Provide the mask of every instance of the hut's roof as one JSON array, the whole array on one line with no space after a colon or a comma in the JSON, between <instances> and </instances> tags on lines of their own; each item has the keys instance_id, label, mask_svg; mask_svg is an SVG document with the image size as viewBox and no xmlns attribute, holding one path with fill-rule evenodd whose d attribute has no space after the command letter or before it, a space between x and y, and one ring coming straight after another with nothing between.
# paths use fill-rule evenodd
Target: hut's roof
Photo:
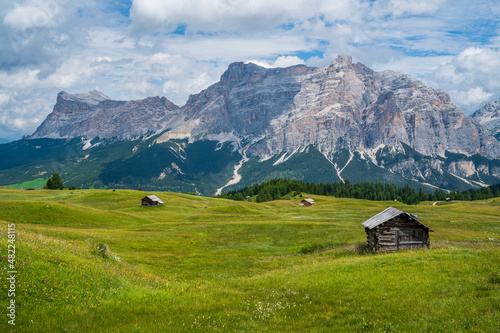
<instances>
[{"instance_id":1,"label":"hut's roof","mask_svg":"<svg viewBox=\"0 0 500 333\"><path fill-rule=\"evenodd\" d=\"M393 207L390 207L379 213L362 223L363 226L369 229L372 229L386 222L387 221L392 219L403 214L407 215L411 220L421 225L426 228L431 232L434 231L421 223L417 221L417 216L400 210Z\"/></svg>"},{"instance_id":2,"label":"hut's roof","mask_svg":"<svg viewBox=\"0 0 500 333\"><path fill-rule=\"evenodd\" d=\"M155 195L149 195L145 197L141 200L143 200L147 198L154 202L157 202L161 204L163 204L165 203L161 200Z\"/></svg>"},{"instance_id":3,"label":"hut's roof","mask_svg":"<svg viewBox=\"0 0 500 333\"><path fill-rule=\"evenodd\" d=\"M314 200L311 198L306 198L308 199L304 199L301 201L305 201L309 203L314 203Z\"/></svg>"}]
</instances>

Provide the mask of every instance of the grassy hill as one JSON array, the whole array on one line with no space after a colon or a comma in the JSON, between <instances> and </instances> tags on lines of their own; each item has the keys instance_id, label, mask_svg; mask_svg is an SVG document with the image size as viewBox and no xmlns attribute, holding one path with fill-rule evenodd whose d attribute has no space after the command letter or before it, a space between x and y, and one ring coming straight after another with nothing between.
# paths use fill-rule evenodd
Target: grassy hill
<instances>
[{"instance_id":1,"label":"grassy hill","mask_svg":"<svg viewBox=\"0 0 500 333\"><path fill-rule=\"evenodd\" d=\"M35 332L209 332L444 332L496 332L499 328L500 298L500 198L471 202L457 202L408 206L395 202L381 202L313 196L317 206L305 208L288 201L276 201L258 204L164 192L148 193L128 190L30 191L2 188L0 192L1 253L7 255L7 223L16 222L17 315L15 330L4 318L0 323L0 331ZM365 236L361 222L391 205L417 215L420 221L437 232L431 234L431 249L376 255L361 251ZM165 202L165 206L144 208L139 205L144 194L155 194ZM2 270L0 300L6 314L8 284L6 271ZM111 253L105 258L95 254L99 243L107 244ZM323 247L321 251L301 255L301 249Z\"/></svg>"}]
</instances>

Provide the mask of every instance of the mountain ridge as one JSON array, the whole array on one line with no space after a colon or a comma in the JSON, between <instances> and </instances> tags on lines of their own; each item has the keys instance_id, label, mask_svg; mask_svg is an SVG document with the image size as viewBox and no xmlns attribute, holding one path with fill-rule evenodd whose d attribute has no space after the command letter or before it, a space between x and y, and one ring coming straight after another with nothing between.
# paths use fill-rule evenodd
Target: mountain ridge
<instances>
[{"instance_id":1,"label":"mountain ridge","mask_svg":"<svg viewBox=\"0 0 500 333\"><path fill-rule=\"evenodd\" d=\"M498 158L500 154L500 145L492 140L454 105L444 91L428 87L418 80L393 71L375 72L360 63L353 64L351 56L341 55L330 65L321 69L299 65L286 68L267 69L251 63L245 64L241 62L232 63L222 75L220 81L197 94L191 95L184 106L177 106L163 97L151 97L136 101L113 101L107 96L95 90L85 94L74 94L60 93L53 111L30 138L70 138L82 136L89 140L95 137L128 139L153 132L157 134L166 131L159 141L174 138L189 138L193 140L226 137L235 140L234 132L241 140L253 135L253 141L281 130L297 119L314 116L319 124L336 124L335 117L342 123L334 129L337 133L344 130L355 122L364 124L348 140L353 142L351 149L372 149L384 144L398 145L396 141L401 141L426 154L444 156L446 150L470 155L478 153L489 158ZM456 144L453 135L456 131L448 131L447 137L440 136L443 129L427 128L421 125L429 124L436 125L436 119L442 128L445 122L453 121L454 130L467 126L480 141L478 145L472 146L463 142ZM77 115L83 111L90 111L89 119L69 119L59 128L77 127L87 129L77 133L71 130L57 131L58 117ZM139 125L139 130L121 127L116 118L127 118ZM441 145L435 140L448 141L453 144L439 147L429 147L428 138L434 140L435 146ZM447 114L442 116L426 112L434 109ZM388 129L380 138L381 128L379 121ZM266 96L262 89L273 88L273 93ZM293 151L298 147L288 144L286 151ZM423 133L432 131L434 135L426 135L424 140L420 140ZM137 117L137 111L148 111L143 117ZM108 115L115 115L105 119L103 113L107 109ZM356 141L361 133L364 139ZM71 104L82 105L79 109ZM257 107L264 111L259 114ZM311 89L316 89L311 97ZM314 142L309 140L304 146Z\"/></svg>"},{"instance_id":2,"label":"mountain ridge","mask_svg":"<svg viewBox=\"0 0 500 333\"><path fill-rule=\"evenodd\" d=\"M328 66L321 68L299 65L286 68L264 68L252 63L237 62L230 65L217 82L198 93L191 95L185 105L177 106L163 97L150 97L137 101L114 101L98 91L74 95L61 92L53 111L29 139L52 138L83 138L88 141L97 138L128 140L154 136L154 145L187 139L188 145L198 141L215 141L217 146L228 145L242 156L240 162L225 183L219 184L218 189L238 184L242 174L254 175L241 182L258 181L265 177L245 169L251 166L258 169L266 161L272 161L272 167L282 164L287 166L295 177L304 177L307 167L303 166L299 174L288 162L294 156L308 154L312 149L320 153L331 167L330 176L343 181L347 174L358 179L356 172L371 170L390 179L395 173L405 179L443 188L453 189L457 181L471 187L482 186L500 179L500 167L496 161L500 156L500 143L488 130L471 117L467 117L452 103L448 94L441 90L428 87L419 80L394 71L376 72L361 63L353 63L351 56L341 55Z\"/></svg>"},{"instance_id":3,"label":"mountain ridge","mask_svg":"<svg viewBox=\"0 0 500 333\"><path fill-rule=\"evenodd\" d=\"M179 107L164 97L148 97L142 100L132 101L120 101L112 100L101 92L94 90L88 93L80 94L69 94L63 91L58 94L56 103L51 113L30 137L31 139L44 138L50 138L54 139L82 137L90 140L95 137L108 138L132 139L163 129L163 120L172 116Z\"/></svg>"}]
</instances>

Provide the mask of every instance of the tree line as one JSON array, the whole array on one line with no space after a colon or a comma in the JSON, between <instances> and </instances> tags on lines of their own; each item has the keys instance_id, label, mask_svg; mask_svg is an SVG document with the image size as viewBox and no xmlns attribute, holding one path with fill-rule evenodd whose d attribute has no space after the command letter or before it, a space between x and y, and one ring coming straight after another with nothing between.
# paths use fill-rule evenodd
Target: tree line
<instances>
[{"instance_id":1,"label":"tree line","mask_svg":"<svg viewBox=\"0 0 500 333\"><path fill-rule=\"evenodd\" d=\"M452 200L463 200L467 201L485 199L493 197L500 197L500 184L487 187L480 189L473 189L461 192L452 191L448 193L442 190L438 189L433 193L425 193L423 188L416 190L412 188L406 183L402 188L392 184L374 182L363 182L352 184L348 181L341 183L337 182L331 183L315 183L296 180L279 178L266 181L262 183L218 195L216 197L242 201L249 197L256 197L256 202L263 202L281 199L290 194L294 196L303 192L318 195L332 196L342 198L353 198L380 201L392 201L396 200L406 204L417 204L423 201L442 201L448 198Z\"/></svg>"}]
</instances>

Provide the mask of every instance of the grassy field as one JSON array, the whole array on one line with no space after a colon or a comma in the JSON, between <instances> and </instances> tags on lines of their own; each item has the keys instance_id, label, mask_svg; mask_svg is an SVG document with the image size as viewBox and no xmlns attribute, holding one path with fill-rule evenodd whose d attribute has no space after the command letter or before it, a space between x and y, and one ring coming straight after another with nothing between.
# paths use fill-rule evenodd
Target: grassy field
<instances>
[{"instance_id":1,"label":"grassy field","mask_svg":"<svg viewBox=\"0 0 500 333\"><path fill-rule=\"evenodd\" d=\"M48 179L38 178L38 179L27 181L17 184L7 186L5 186L9 188L26 189L28 188L41 189L46 185Z\"/></svg>"},{"instance_id":2,"label":"grassy field","mask_svg":"<svg viewBox=\"0 0 500 333\"><path fill-rule=\"evenodd\" d=\"M0 331L5 332L377 332L500 332L500 198L473 202L457 202L408 206L395 202L381 202L313 196L317 206L306 208L294 205L292 201L277 201L258 204L163 192L151 193L123 190L30 191L4 188L0 190L1 254L7 258L7 224L13 222L16 226L16 327L7 324L8 288L7 260L3 261L0 301L3 309ZM365 239L363 221L391 205L419 216L420 221L434 230L431 234L431 249L385 254L366 253L361 250ZM165 203L164 207L140 207L140 198L147 194L157 194ZM106 259L94 253L98 243L107 243L111 252ZM302 255L301 250L308 247L325 249Z\"/></svg>"}]
</instances>

